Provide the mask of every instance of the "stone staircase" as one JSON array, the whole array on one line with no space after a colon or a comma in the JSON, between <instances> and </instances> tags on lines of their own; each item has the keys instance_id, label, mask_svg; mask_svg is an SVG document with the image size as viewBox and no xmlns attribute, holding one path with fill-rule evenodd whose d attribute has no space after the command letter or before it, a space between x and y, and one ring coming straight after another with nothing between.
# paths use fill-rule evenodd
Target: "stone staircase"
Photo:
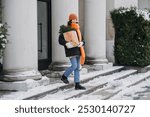
<instances>
[{"instance_id":1,"label":"stone staircase","mask_svg":"<svg viewBox=\"0 0 150 117\"><path fill-rule=\"evenodd\" d=\"M70 83L69 84L65 84L60 80L60 76L59 78L49 78L49 84L44 86L40 86L30 89L26 92L24 92L24 94L20 94L23 96L13 97L13 99L26 100L67 100L90 99L95 99L95 96L99 98L97 99L106 100L111 99L123 91L123 90L128 88L128 89L140 84L146 80L150 78L150 71L147 70L147 71L143 73L139 73L137 69L132 69L134 68L128 69L130 68L127 69L123 66L114 66L103 70L87 72L88 73L81 74L81 84L86 87L86 90L75 90L74 87L73 77L72 75L69 79ZM27 92L33 92L32 94ZM19 92L16 94L19 95ZM48 76L48 71L47 74Z\"/></svg>"},{"instance_id":2,"label":"stone staircase","mask_svg":"<svg viewBox=\"0 0 150 117\"><path fill-rule=\"evenodd\" d=\"M150 77L150 73L138 73L138 71L134 69L126 69L122 66L114 66L108 69L92 72L90 72L86 74L82 74L81 77L82 78L81 81L82 85L86 87L86 90L75 90L74 87L73 79L71 76L70 81L71 83L66 85L61 82L59 78L59 84L56 83L56 81L53 85L55 84L55 86L53 87L48 86L49 89L37 94L32 95L21 98L24 100L32 99L36 100L47 99L51 100L56 99L65 100L74 99L78 99L83 98L84 100L84 96L90 95L88 96L95 95L99 95L99 99L109 99L118 93L124 89L122 88L128 88L133 86L141 82ZM139 75L141 75L141 77L136 78L137 73ZM137 79L132 82L132 80L133 78L135 78ZM124 82L128 82L127 84L123 84Z\"/></svg>"}]
</instances>

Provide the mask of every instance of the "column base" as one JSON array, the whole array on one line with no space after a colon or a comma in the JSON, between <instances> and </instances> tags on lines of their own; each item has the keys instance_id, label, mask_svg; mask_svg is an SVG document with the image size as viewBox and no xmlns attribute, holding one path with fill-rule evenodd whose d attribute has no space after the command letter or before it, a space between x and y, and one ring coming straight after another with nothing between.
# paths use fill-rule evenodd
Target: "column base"
<instances>
[{"instance_id":1,"label":"column base","mask_svg":"<svg viewBox=\"0 0 150 117\"><path fill-rule=\"evenodd\" d=\"M42 78L42 76L38 70L27 70L25 71L4 71L4 72L0 79L2 81L6 81L10 82L17 81L23 81L29 79L31 79L38 80Z\"/></svg>"},{"instance_id":2,"label":"column base","mask_svg":"<svg viewBox=\"0 0 150 117\"><path fill-rule=\"evenodd\" d=\"M68 62L54 62L50 64L49 69L49 70L54 71L63 71L69 67L70 67L71 64Z\"/></svg>"},{"instance_id":3,"label":"column base","mask_svg":"<svg viewBox=\"0 0 150 117\"><path fill-rule=\"evenodd\" d=\"M26 91L33 88L40 86L45 86L50 84L50 79L46 77L42 77L40 80L36 80L30 79L23 81L18 81L10 82L0 81L0 90L7 91Z\"/></svg>"},{"instance_id":4,"label":"column base","mask_svg":"<svg viewBox=\"0 0 150 117\"><path fill-rule=\"evenodd\" d=\"M109 60L105 59L97 59L91 58L87 58L86 62L87 66L86 66L89 71L95 71L104 70L109 68L113 66L113 63L107 61Z\"/></svg>"},{"instance_id":5,"label":"column base","mask_svg":"<svg viewBox=\"0 0 150 117\"><path fill-rule=\"evenodd\" d=\"M105 57L105 59L100 59L102 58L98 59L89 57L85 58L87 59L86 62L86 64L90 64L90 65L104 63L108 63L108 61Z\"/></svg>"}]
</instances>

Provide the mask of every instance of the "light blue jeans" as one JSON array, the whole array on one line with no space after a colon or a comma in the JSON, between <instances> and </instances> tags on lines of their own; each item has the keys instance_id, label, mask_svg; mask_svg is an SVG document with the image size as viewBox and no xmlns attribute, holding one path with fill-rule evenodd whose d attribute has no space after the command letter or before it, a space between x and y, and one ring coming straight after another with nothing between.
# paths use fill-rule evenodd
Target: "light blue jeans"
<instances>
[{"instance_id":1,"label":"light blue jeans","mask_svg":"<svg viewBox=\"0 0 150 117\"><path fill-rule=\"evenodd\" d=\"M80 56L75 56L70 58L71 66L67 69L66 70L64 74L67 78L68 78L70 74L74 71L74 81L75 83L79 83L80 81L80 76L79 72L80 66Z\"/></svg>"}]
</instances>

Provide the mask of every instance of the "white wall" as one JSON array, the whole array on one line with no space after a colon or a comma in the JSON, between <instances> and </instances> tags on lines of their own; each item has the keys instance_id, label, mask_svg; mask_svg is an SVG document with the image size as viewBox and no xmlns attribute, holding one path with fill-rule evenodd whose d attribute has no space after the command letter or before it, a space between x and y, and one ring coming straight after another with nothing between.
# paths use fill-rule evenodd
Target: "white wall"
<instances>
[{"instance_id":1,"label":"white wall","mask_svg":"<svg viewBox=\"0 0 150 117\"><path fill-rule=\"evenodd\" d=\"M114 40L107 40L106 42L107 50L106 48L107 58L109 62L113 62L114 63L115 62L114 57Z\"/></svg>"},{"instance_id":2,"label":"white wall","mask_svg":"<svg viewBox=\"0 0 150 117\"><path fill-rule=\"evenodd\" d=\"M127 7L133 6L138 7L138 0L115 0L115 4L114 8L119 8L120 6Z\"/></svg>"},{"instance_id":3,"label":"white wall","mask_svg":"<svg viewBox=\"0 0 150 117\"><path fill-rule=\"evenodd\" d=\"M139 5L139 9L149 8L150 10L150 0L139 0L138 7Z\"/></svg>"}]
</instances>

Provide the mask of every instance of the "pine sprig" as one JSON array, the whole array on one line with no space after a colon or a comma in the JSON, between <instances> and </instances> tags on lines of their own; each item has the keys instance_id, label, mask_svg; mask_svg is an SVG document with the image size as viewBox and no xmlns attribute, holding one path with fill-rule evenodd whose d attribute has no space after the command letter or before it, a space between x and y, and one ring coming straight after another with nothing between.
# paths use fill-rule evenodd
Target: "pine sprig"
<instances>
[{"instance_id":1,"label":"pine sprig","mask_svg":"<svg viewBox=\"0 0 150 117\"><path fill-rule=\"evenodd\" d=\"M76 29L70 27L70 26L61 25L60 28L59 33L62 34L66 32L68 32Z\"/></svg>"}]
</instances>

